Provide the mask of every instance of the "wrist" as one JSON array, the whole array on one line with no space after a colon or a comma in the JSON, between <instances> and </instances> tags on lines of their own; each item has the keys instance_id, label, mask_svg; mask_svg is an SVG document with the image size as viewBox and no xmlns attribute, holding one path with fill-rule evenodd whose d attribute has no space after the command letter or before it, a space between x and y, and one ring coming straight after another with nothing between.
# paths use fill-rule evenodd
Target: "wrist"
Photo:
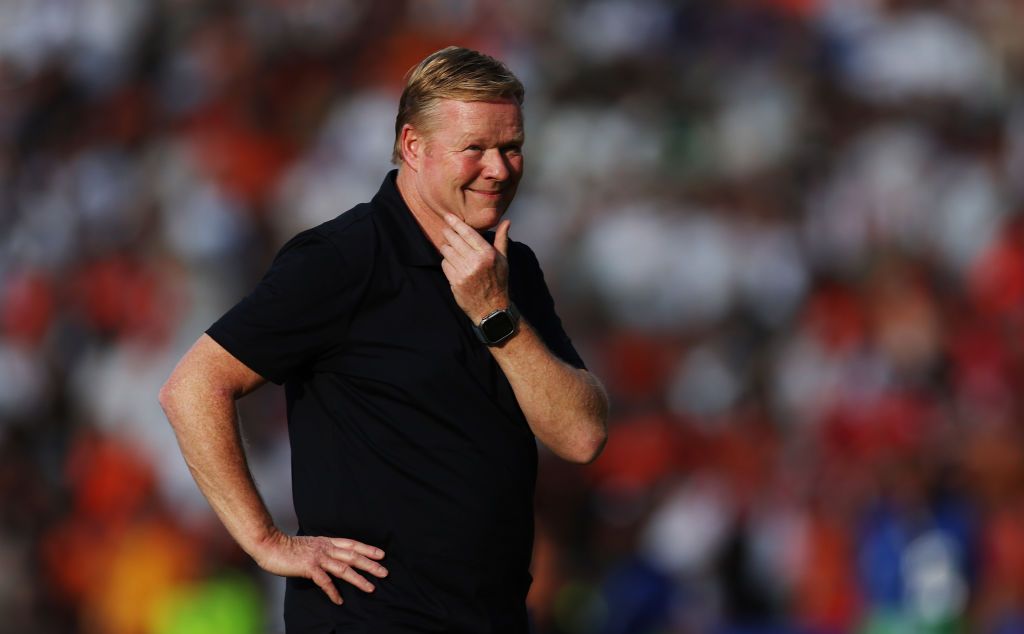
<instances>
[{"instance_id":1,"label":"wrist","mask_svg":"<svg viewBox=\"0 0 1024 634\"><path fill-rule=\"evenodd\" d=\"M243 548L258 564L264 559L267 554L277 548L288 536L272 524L263 528L255 535L251 539L248 544L242 544Z\"/></svg>"},{"instance_id":2,"label":"wrist","mask_svg":"<svg viewBox=\"0 0 1024 634\"><path fill-rule=\"evenodd\" d=\"M513 302L509 301L506 306L493 311L487 314L473 324L474 331L478 339L487 346L498 346L518 334L521 318L520 314Z\"/></svg>"}]
</instances>

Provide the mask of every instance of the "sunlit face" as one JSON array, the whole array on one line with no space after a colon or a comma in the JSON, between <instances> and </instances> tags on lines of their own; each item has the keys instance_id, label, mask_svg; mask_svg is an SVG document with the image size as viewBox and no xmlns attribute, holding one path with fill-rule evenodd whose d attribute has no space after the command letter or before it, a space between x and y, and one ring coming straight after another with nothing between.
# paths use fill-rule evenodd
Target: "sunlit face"
<instances>
[{"instance_id":1,"label":"sunlit face","mask_svg":"<svg viewBox=\"0 0 1024 634\"><path fill-rule=\"evenodd\" d=\"M520 108L514 101L470 102L441 100L431 118L428 130L424 131L423 155L416 171L416 186L421 199L434 212L440 215L451 212L476 229L483 230L495 227L513 199L523 170L522 146L524 139Z\"/></svg>"}]
</instances>

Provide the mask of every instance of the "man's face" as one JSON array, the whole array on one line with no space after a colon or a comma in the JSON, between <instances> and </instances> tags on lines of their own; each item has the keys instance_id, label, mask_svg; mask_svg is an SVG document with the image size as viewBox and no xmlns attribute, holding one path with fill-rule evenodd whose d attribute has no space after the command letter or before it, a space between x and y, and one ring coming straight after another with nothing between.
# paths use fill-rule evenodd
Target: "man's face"
<instances>
[{"instance_id":1,"label":"man's face","mask_svg":"<svg viewBox=\"0 0 1024 634\"><path fill-rule=\"evenodd\" d=\"M465 102L453 100L440 100L428 123L429 128L424 134L424 153L417 172L418 189L423 201L437 214L453 213L475 229L483 230L495 227L513 199L523 170L522 146L524 139L520 108L512 101L480 102Z\"/></svg>"}]
</instances>

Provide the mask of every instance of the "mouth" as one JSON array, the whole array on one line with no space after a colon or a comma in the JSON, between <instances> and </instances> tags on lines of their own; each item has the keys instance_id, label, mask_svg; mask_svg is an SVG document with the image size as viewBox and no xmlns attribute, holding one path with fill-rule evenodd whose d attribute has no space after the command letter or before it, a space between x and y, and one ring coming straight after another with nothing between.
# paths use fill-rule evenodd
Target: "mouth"
<instances>
[{"instance_id":1,"label":"mouth","mask_svg":"<svg viewBox=\"0 0 1024 634\"><path fill-rule=\"evenodd\" d=\"M487 198L496 199L503 197L504 191L502 190L483 190L468 188L468 190L476 194Z\"/></svg>"}]
</instances>

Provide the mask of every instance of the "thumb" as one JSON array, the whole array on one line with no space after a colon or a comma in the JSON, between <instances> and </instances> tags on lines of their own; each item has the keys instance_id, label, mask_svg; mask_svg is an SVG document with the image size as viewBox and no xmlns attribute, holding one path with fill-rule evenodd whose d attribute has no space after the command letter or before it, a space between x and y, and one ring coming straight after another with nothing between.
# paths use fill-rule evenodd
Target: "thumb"
<instances>
[{"instance_id":1,"label":"thumb","mask_svg":"<svg viewBox=\"0 0 1024 634\"><path fill-rule=\"evenodd\" d=\"M503 256L507 257L510 225L510 221L506 219L501 222L498 227L495 234L494 245L495 249Z\"/></svg>"}]
</instances>

